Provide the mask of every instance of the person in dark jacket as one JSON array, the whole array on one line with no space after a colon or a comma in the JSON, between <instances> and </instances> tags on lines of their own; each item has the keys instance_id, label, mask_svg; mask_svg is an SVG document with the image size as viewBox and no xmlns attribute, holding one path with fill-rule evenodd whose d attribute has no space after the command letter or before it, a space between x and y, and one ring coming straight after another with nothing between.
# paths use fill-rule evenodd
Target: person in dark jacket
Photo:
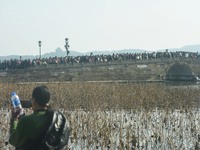
<instances>
[{"instance_id":1,"label":"person in dark jacket","mask_svg":"<svg viewBox=\"0 0 200 150\"><path fill-rule=\"evenodd\" d=\"M17 112L12 111L12 116L10 124L10 132L9 143L14 146L17 150L43 150L42 142L41 142L44 137L49 125L51 122L51 118L47 113L49 106L50 97L50 93L47 87L43 85L35 88L34 89L32 95L31 104L32 102L33 113L29 115L21 117L20 119L19 113L20 115L20 110Z\"/></svg>"}]
</instances>

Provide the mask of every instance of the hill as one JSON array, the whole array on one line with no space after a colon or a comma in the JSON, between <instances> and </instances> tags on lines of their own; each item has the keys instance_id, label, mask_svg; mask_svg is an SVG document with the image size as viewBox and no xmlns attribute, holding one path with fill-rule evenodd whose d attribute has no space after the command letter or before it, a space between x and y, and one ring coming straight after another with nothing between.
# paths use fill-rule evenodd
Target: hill
<instances>
[{"instance_id":1,"label":"hill","mask_svg":"<svg viewBox=\"0 0 200 150\"><path fill-rule=\"evenodd\" d=\"M71 50L69 56L81 56L90 55L92 53L94 55L103 55L101 54L106 55L110 54L112 55L114 53L141 53L145 52L145 50L133 49L124 49L124 50L108 51L94 51L81 53L81 52ZM61 57L65 57L66 55L66 51L65 51L58 47L55 51L56 52L51 52L43 54L42 57L43 58L56 57L54 56ZM11 55L7 56L0 56L0 60L5 60L16 59L20 59L20 56L18 55ZM32 59L39 58L39 55L33 56L35 55L25 55L21 57L23 58L21 59Z\"/></svg>"},{"instance_id":2,"label":"hill","mask_svg":"<svg viewBox=\"0 0 200 150\"><path fill-rule=\"evenodd\" d=\"M116 53L142 53L149 50L137 49L124 49L122 50L117 50L109 51L111 50L103 51L99 51L83 52L83 53L81 52L70 50L70 52L69 56L75 56L90 55L92 53L94 55L106 55ZM172 51L184 51L195 52L200 51L200 45L187 45L180 48L170 48L167 50ZM61 57L65 57L66 55L66 51L58 47L55 51L56 52L51 52L43 54L42 56L43 58L56 57L54 56ZM10 55L8 56L0 56L0 60L18 59L20 59L20 56L18 55ZM22 59L32 59L39 58L39 55L33 56L35 55L26 55L22 56ZM160 50L156 50L159 51L164 51L167 49L162 49Z\"/></svg>"}]
</instances>

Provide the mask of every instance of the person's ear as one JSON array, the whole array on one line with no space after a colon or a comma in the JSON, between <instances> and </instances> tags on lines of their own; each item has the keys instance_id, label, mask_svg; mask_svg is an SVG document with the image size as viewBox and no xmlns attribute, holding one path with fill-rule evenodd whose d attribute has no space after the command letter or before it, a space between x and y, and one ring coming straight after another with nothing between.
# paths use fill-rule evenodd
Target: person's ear
<instances>
[{"instance_id":1,"label":"person's ear","mask_svg":"<svg viewBox=\"0 0 200 150\"><path fill-rule=\"evenodd\" d=\"M32 107L35 106L36 102L34 98L32 98L31 103L32 103Z\"/></svg>"}]
</instances>

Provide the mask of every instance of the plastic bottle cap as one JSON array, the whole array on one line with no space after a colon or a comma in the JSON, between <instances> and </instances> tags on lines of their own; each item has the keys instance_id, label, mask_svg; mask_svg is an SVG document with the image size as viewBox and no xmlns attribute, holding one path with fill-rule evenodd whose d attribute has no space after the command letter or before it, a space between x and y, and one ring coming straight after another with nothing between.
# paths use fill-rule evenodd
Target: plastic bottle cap
<instances>
[{"instance_id":1,"label":"plastic bottle cap","mask_svg":"<svg viewBox=\"0 0 200 150\"><path fill-rule=\"evenodd\" d=\"M12 95L12 96L17 94L14 92L13 91L11 95Z\"/></svg>"}]
</instances>

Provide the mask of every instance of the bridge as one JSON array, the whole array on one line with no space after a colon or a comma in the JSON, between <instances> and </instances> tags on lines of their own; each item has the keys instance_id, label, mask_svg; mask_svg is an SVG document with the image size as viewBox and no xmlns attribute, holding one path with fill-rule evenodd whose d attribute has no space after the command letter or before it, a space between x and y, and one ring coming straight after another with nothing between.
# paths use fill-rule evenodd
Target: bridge
<instances>
[{"instance_id":1,"label":"bridge","mask_svg":"<svg viewBox=\"0 0 200 150\"><path fill-rule=\"evenodd\" d=\"M81 81L141 81L154 81L177 80L195 80L199 77L200 73L200 59L185 58L177 59L168 58L164 59L160 59L156 58L157 59L149 59L133 61L126 60L126 61L99 62L76 64L64 64L40 65L26 69L14 70L0 71L0 82L10 82L14 83L21 82L51 82L51 81L55 82L76 81L74 82Z\"/></svg>"}]
</instances>

